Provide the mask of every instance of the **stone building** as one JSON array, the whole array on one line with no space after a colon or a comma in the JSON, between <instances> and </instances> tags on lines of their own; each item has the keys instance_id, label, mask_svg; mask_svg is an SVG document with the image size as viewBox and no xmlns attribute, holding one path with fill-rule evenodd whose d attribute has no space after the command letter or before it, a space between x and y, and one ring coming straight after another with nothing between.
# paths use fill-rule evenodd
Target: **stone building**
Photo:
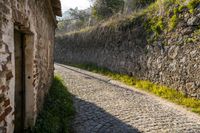
<instances>
[{"instance_id":1,"label":"stone building","mask_svg":"<svg viewBox=\"0 0 200 133\"><path fill-rule=\"evenodd\" d=\"M53 62L54 37L56 25L57 25L56 16L61 16L61 11L60 0L0 0L0 133L10 133L14 132L19 133L23 132L23 130L34 125L37 115L42 106L43 100L45 94L48 90L52 82L54 69Z\"/></svg>"}]
</instances>

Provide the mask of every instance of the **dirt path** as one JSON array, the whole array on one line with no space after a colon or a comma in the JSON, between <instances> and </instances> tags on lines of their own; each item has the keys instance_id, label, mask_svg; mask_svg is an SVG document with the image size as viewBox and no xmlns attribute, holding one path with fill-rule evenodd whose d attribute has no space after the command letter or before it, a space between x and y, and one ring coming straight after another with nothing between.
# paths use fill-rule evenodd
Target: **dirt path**
<instances>
[{"instance_id":1,"label":"dirt path","mask_svg":"<svg viewBox=\"0 0 200 133\"><path fill-rule=\"evenodd\" d=\"M77 133L134 133L138 132L153 133L200 133L200 116L189 112L182 108L157 97L147 93L139 91L127 86L112 80L104 76L69 66L56 64L55 67L56 68L55 72L60 74L63 78L69 90L74 96L74 105L76 109L76 116L73 125L74 131Z\"/></svg>"}]
</instances>

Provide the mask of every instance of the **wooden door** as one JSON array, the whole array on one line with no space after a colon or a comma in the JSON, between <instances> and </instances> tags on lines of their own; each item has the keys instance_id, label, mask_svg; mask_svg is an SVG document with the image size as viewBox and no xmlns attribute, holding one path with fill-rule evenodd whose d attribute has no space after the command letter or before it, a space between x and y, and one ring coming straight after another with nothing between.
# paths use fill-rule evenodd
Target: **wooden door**
<instances>
[{"instance_id":1,"label":"wooden door","mask_svg":"<svg viewBox=\"0 0 200 133\"><path fill-rule=\"evenodd\" d=\"M25 99L24 92L25 94L24 89L25 85L24 80L24 70L25 72L24 65L24 56L23 39L23 34L20 32L16 30L14 32L14 38L15 56L15 133L21 133L23 132L24 124L24 114L25 104L24 97Z\"/></svg>"}]
</instances>

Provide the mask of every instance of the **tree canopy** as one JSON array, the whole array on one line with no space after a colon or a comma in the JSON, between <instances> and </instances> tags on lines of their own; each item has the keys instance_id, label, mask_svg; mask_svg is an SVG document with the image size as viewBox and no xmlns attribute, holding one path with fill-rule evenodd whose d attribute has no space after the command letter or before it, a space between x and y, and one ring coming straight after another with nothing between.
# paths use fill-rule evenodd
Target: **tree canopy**
<instances>
[{"instance_id":1,"label":"tree canopy","mask_svg":"<svg viewBox=\"0 0 200 133\"><path fill-rule=\"evenodd\" d=\"M94 3L93 10L92 12L93 16L94 16L99 19L102 19L107 18L118 12L122 11L124 6L124 0L96 0Z\"/></svg>"}]
</instances>

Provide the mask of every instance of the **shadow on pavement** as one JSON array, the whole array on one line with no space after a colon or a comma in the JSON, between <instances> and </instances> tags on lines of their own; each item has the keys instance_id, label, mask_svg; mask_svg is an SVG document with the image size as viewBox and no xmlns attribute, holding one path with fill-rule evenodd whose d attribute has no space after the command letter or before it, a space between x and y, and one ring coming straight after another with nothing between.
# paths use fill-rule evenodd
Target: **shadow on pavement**
<instances>
[{"instance_id":1,"label":"shadow on pavement","mask_svg":"<svg viewBox=\"0 0 200 133\"><path fill-rule=\"evenodd\" d=\"M139 133L139 131L134 127L125 123L116 117L109 113L104 110L103 108L99 107L93 103L80 99L75 96L73 96L74 105L76 112L76 113L73 124L72 125L74 133Z\"/></svg>"}]
</instances>

